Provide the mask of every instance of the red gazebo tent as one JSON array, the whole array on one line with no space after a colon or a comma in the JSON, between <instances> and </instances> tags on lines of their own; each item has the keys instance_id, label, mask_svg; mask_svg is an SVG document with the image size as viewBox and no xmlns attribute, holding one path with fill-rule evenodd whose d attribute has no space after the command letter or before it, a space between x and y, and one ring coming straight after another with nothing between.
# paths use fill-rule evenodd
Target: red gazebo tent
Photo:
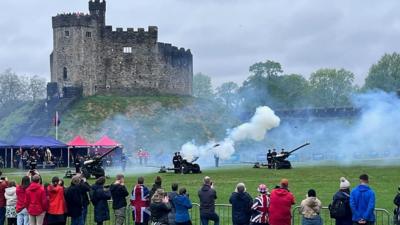
<instances>
[{"instance_id":1,"label":"red gazebo tent","mask_svg":"<svg viewBox=\"0 0 400 225\"><path fill-rule=\"evenodd\" d=\"M82 151L86 151L86 154L88 154L89 150L89 148L93 146L92 144L91 144L83 138L82 137L78 135L79 136L74 137L72 140L67 143L68 147L68 167L70 166L70 162L71 158L70 153L70 149L74 149L74 152L79 152L79 150L82 154Z\"/></svg>"},{"instance_id":2,"label":"red gazebo tent","mask_svg":"<svg viewBox=\"0 0 400 225\"><path fill-rule=\"evenodd\" d=\"M119 143L105 135L96 142L92 145L94 146L103 147L112 147L119 146Z\"/></svg>"},{"instance_id":3,"label":"red gazebo tent","mask_svg":"<svg viewBox=\"0 0 400 225\"><path fill-rule=\"evenodd\" d=\"M83 138L82 137L78 135L69 142L68 143L67 145L69 146L76 147L89 147L93 145L91 144Z\"/></svg>"}]
</instances>

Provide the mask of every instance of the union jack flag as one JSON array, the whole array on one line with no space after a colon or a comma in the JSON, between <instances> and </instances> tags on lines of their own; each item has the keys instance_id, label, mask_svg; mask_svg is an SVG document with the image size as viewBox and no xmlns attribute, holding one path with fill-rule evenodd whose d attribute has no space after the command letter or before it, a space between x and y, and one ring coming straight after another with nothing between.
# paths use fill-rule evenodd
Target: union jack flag
<instances>
[{"instance_id":1,"label":"union jack flag","mask_svg":"<svg viewBox=\"0 0 400 225\"><path fill-rule=\"evenodd\" d=\"M147 223L147 220L148 222L150 216L150 212L148 208L150 203L149 196L150 192L149 192L148 188L143 185L137 184L134 188L132 192L131 199L131 206L133 210L132 214L134 219L135 223Z\"/></svg>"},{"instance_id":2,"label":"union jack flag","mask_svg":"<svg viewBox=\"0 0 400 225\"><path fill-rule=\"evenodd\" d=\"M270 202L270 201L269 197L265 194L261 194L255 198L254 202L251 208L253 212L253 213L250 220L251 222L256 223L267 224L268 220L268 210Z\"/></svg>"}]
</instances>

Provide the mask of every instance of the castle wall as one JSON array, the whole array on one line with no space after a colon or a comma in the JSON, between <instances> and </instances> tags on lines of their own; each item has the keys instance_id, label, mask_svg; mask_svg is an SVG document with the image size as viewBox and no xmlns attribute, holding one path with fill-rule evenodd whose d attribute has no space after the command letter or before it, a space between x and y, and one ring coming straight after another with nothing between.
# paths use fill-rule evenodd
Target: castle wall
<instances>
[{"instance_id":1,"label":"castle wall","mask_svg":"<svg viewBox=\"0 0 400 225\"><path fill-rule=\"evenodd\" d=\"M57 82L60 90L64 87L82 87L84 96L99 94L115 93L125 95L167 94L192 95L192 80L193 76L192 55L189 50L179 49L171 45L157 42L158 32L157 27L149 27L147 31L142 28L136 30L129 28L125 31L121 28L113 30L111 26L104 26L105 16L105 1L94 0L89 2L90 10L90 15L80 14L64 14L53 17L54 49L50 57L51 69L51 82Z\"/></svg>"},{"instance_id":2,"label":"castle wall","mask_svg":"<svg viewBox=\"0 0 400 225\"><path fill-rule=\"evenodd\" d=\"M102 61L99 73L104 74L97 82L96 92L101 93L115 93L127 95L142 94L168 94L191 95L191 87L192 61L190 52L172 47L168 45L157 43L157 29L151 26L147 32L142 29L135 31L131 29L124 31L118 27L116 31L111 31L108 26L104 33ZM124 52L124 48L130 48L130 52Z\"/></svg>"}]
</instances>

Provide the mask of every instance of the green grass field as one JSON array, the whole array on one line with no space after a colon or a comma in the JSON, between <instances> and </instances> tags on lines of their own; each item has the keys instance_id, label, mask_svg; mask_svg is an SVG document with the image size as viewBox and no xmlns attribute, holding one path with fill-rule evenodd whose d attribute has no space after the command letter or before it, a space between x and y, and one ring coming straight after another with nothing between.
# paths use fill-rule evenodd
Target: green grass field
<instances>
[{"instance_id":1,"label":"green grass field","mask_svg":"<svg viewBox=\"0 0 400 225\"><path fill-rule=\"evenodd\" d=\"M197 191L202 183L202 178L207 175L213 179L218 196L217 203L228 203L229 197L238 182L244 182L249 193L254 197L257 193L257 185L264 182L270 189L278 184L281 178L288 178L290 183L290 190L294 193L298 204L304 198L306 193L309 188L315 189L324 206L327 206L330 202L333 194L338 190L340 177L344 176L351 182L352 188L358 184L358 176L362 173L366 173L370 175L370 185L375 190L377 200L376 207L388 209L390 212L394 206L392 202L394 197L397 192L397 188L400 183L400 166L381 167L359 166L346 167L330 166L317 166L313 167L302 167L289 170L279 170L255 169L244 167L223 167L219 169L204 170L202 174L189 174L185 175L169 173L164 174L152 173L143 174L145 178L145 183L150 188L156 175L162 176L163 182L163 186L169 191L171 183L176 182L182 187L186 187L193 202L198 202ZM138 169L131 169L126 175L126 183L129 190L131 190L138 176ZM43 171L42 174L45 182L49 182L52 176L63 176L65 170L59 170L55 171ZM4 175L8 176L9 180L15 180L19 182L23 173L12 170L3 170ZM69 179L65 179L65 183L69 186ZM106 182L111 183L113 179L113 176ZM88 183L93 183L95 179L91 179Z\"/></svg>"}]
</instances>

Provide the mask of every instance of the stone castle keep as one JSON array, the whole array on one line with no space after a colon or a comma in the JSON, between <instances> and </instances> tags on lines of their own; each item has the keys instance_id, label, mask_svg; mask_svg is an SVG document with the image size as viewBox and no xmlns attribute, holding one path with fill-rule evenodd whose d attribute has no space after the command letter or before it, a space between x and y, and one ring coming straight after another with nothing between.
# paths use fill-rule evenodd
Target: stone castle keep
<instances>
[{"instance_id":1,"label":"stone castle keep","mask_svg":"<svg viewBox=\"0 0 400 225\"><path fill-rule=\"evenodd\" d=\"M54 48L50 56L51 77L50 90L52 96L55 92L62 93L69 88L79 88L84 96L112 93L122 95L168 94L187 95L192 95L193 63L191 50L180 49L169 44L158 42L158 29L154 26L149 26L147 31L141 27L136 30L129 28L125 31L121 28L113 30L112 26L105 26L106 0L89 0L89 14L78 13L60 14L52 18Z\"/></svg>"}]
</instances>

